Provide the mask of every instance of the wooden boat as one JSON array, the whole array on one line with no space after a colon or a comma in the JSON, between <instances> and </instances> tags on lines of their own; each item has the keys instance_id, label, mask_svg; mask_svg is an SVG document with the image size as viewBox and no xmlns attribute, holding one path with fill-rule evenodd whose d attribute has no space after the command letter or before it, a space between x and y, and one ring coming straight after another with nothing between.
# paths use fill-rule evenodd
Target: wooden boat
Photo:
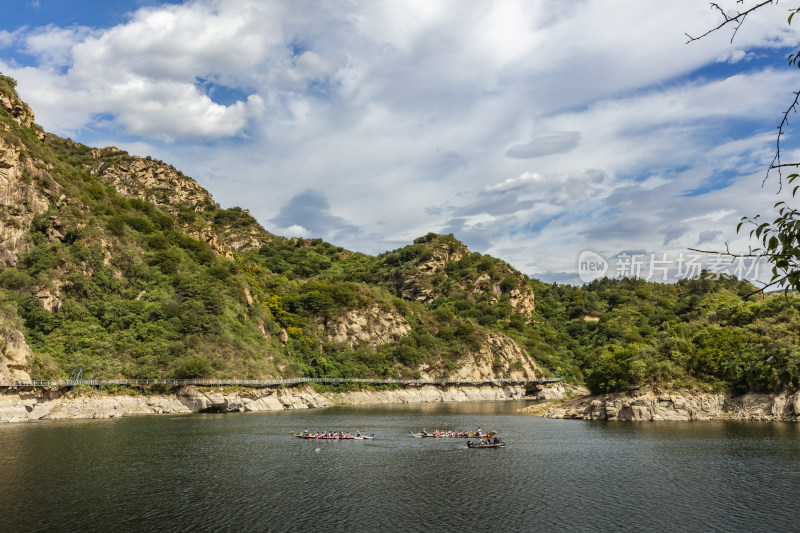
<instances>
[{"instance_id":1,"label":"wooden boat","mask_svg":"<svg viewBox=\"0 0 800 533\"><path fill-rule=\"evenodd\" d=\"M301 439L312 440L369 440L374 438L374 434L368 435L370 436L364 435L335 436L318 436L315 434L310 434L306 435L302 434L298 434L293 431L289 434Z\"/></svg>"},{"instance_id":2,"label":"wooden boat","mask_svg":"<svg viewBox=\"0 0 800 533\"><path fill-rule=\"evenodd\" d=\"M438 434L419 432L421 433L415 433L408 431L409 435L416 438L484 438L490 437L495 435L497 432L493 431L488 434L480 433L482 434L472 433L468 433L460 435L450 435L439 433Z\"/></svg>"},{"instance_id":3,"label":"wooden boat","mask_svg":"<svg viewBox=\"0 0 800 533\"><path fill-rule=\"evenodd\" d=\"M468 441L467 444L469 448L498 448L505 447L506 443L502 442L494 443L485 443L479 442L475 443L471 441Z\"/></svg>"}]
</instances>

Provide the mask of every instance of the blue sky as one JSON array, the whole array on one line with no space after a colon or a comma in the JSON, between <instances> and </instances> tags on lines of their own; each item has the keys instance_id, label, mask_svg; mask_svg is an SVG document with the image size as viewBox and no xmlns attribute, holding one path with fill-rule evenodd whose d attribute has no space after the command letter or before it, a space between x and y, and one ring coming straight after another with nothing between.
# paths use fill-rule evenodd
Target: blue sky
<instances>
[{"instance_id":1,"label":"blue sky","mask_svg":"<svg viewBox=\"0 0 800 533\"><path fill-rule=\"evenodd\" d=\"M611 260L627 249L678 258L690 248L746 250L750 243L734 230L741 217L768 212L777 200L775 180L760 185L774 151L775 129L800 82L800 71L786 67L786 56L800 44L796 28L787 25L787 5L768 6L749 17L732 42L728 29L687 45L685 33L697 35L719 23L718 13L697 0L646 2L640 0L350 1L195 0L191 1L0 0L0 71L19 80L18 89L46 130L95 146L111 145L168 161L205 186L223 207L247 207L267 229L281 235L319 237L354 250L376 253L399 247L430 231L453 233L475 250L503 258L527 274L548 281L577 282L577 257L587 249ZM798 154L791 130L784 141L786 159ZM729 11L745 8L731 0L719 3Z\"/></svg>"}]
</instances>

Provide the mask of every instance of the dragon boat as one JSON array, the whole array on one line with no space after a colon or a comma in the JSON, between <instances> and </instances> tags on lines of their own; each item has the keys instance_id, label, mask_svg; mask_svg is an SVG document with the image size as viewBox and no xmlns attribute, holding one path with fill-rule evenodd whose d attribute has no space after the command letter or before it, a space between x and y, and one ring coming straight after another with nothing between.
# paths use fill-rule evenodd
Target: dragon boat
<instances>
[{"instance_id":1,"label":"dragon boat","mask_svg":"<svg viewBox=\"0 0 800 533\"><path fill-rule=\"evenodd\" d=\"M492 442L476 442L468 441L467 444L468 448L498 448L505 447L507 443L501 442L494 443Z\"/></svg>"},{"instance_id":2,"label":"dragon boat","mask_svg":"<svg viewBox=\"0 0 800 533\"><path fill-rule=\"evenodd\" d=\"M450 434L447 432L436 432L432 433L426 432L415 433L408 431L409 435L416 438L484 438L491 437L497 434L497 432L493 431L489 433L460 433Z\"/></svg>"},{"instance_id":3,"label":"dragon boat","mask_svg":"<svg viewBox=\"0 0 800 533\"><path fill-rule=\"evenodd\" d=\"M310 433L306 435L304 434L298 434L293 431L290 434L300 439L311 440L369 440L374 438L374 434L368 435L339 435L333 436L321 434L314 434Z\"/></svg>"}]
</instances>

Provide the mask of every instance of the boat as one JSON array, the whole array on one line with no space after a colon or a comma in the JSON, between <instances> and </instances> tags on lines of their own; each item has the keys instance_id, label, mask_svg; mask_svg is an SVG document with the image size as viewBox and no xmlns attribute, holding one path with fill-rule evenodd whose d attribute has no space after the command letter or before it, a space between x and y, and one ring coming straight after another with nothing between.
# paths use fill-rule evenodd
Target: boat
<instances>
[{"instance_id":1,"label":"boat","mask_svg":"<svg viewBox=\"0 0 800 533\"><path fill-rule=\"evenodd\" d=\"M374 434L368 435L347 435L327 436L309 433L310 434L298 434L293 431L289 433L296 437L301 439L312 440L369 440L374 438Z\"/></svg>"},{"instance_id":2,"label":"boat","mask_svg":"<svg viewBox=\"0 0 800 533\"><path fill-rule=\"evenodd\" d=\"M423 431L419 433L415 433L408 431L409 435L416 438L484 438L491 437L497 434L497 432L493 431L487 434L485 433L467 433L450 435L446 432L436 432L432 433Z\"/></svg>"},{"instance_id":3,"label":"boat","mask_svg":"<svg viewBox=\"0 0 800 533\"><path fill-rule=\"evenodd\" d=\"M501 442L494 443L492 442L487 443L483 442L478 442L476 443L471 441L467 441L468 448L498 448L505 447L507 443Z\"/></svg>"}]
</instances>

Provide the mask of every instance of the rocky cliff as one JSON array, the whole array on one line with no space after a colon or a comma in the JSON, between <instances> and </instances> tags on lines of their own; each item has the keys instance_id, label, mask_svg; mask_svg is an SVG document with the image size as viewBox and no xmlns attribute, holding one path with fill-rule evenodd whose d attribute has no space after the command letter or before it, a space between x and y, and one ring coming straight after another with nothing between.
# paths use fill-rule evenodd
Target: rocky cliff
<instances>
[{"instance_id":1,"label":"rocky cliff","mask_svg":"<svg viewBox=\"0 0 800 533\"><path fill-rule=\"evenodd\" d=\"M432 364L422 364L415 368L420 379L436 379L446 376L454 379L465 380L489 379L499 377L514 379L533 379L543 375L543 371L528 353L511 338L498 332L486 332L475 346L464 351L454 363L453 368L446 371L438 361ZM338 345L352 349L361 346L369 346L374 348L397 343L412 333L412 328L408 320L396 310L383 308L377 304L365 309L351 310L344 314L329 320L325 327L329 339Z\"/></svg>"},{"instance_id":2,"label":"rocky cliff","mask_svg":"<svg viewBox=\"0 0 800 533\"><path fill-rule=\"evenodd\" d=\"M474 379L490 379L496 377L501 377L511 379L534 379L543 375L541 368L537 365L533 358L512 339L500 333L490 332L477 350L466 353L458 362L457 369L452 373L455 379L469 380Z\"/></svg>"},{"instance_id":3,"label":"rocky cliff","mask_svg":"<svg viewBox=\"0 0 800 533\"><path fill-rule=\"evenodd\" d=\"M34 114L30 107L24 102L19 97L13 89L14 87L10 86L7 88L3 86L7 83L6 79L1 80L6 83L0 83L0 108L7 110L10 115L16 122L22 126L29 128L34 125Z\"/></svg>"},{"instance_id":4,"label":"rocky cliff","mask_svg":"<svg viewBox=\"0 0 800 533\"><path fill-rule=\"evenodd\" d=\"M32 243L29 234L35 216L46 212L52 202L64 201L58 186L49 174L45 163L25 154L25 147L16 136L10 134L12 126L0 122L0 139L0 268L16 265L19 255L31 249ZM33 353L25 341L22 324L15 310L0 296L0 381L27 381L31 378L27 372ZM7 80L3 79L0 85L0 109L5 110L18 125L31 130L34 124L33 111L11 90L6 89ZM43 136L38 129L31 137L32 142L41 142Z\"/></svg>"},{"instance_id":5,"label":"rocky cliff","mask_svg":"<svg viewBox=\"0 0 800 533\"><path fill-rule=\"evenodd\" d=\"M32 351L25 341L20 325L16 324L13 318L0 314L0 382L30 382L30 377L27 372L33 355Z\"/></svg>"},{"instance_id":6,"label":"rocky cliff","mask_svg":"<svg viewBox=\"0 0 800 533\"><path fill-rule=\"evenodd\" d=\"M404 316L395 310L386 309L376 304L364 309L356 309L348 311L341 315L330 319L325 326L320 326L325 329L330 340L340 345L355 348L363 343L373 347L400 341L411 332L411 326Z\"/></svg>"},{"instance_id":7,"label":"rocky cliff","mask_svg":"<svg viewBox=\"0 0 800 533\"><path fill-rule=\"evenodd\" d=\"M443 296L460 296L473 301L496 305L503 301L508 302L512 312L526 319L530 318L535 309L533 292L525 276L503 261L470 252L466 244L450 236L430 234L415 241L414 245L399 250L396 257L390 254L386 261L397 261L401 266L391 270L400 296L408 300L430 303Z\"/></svg>"},{"instance_id":8,"label":"rocky cliff","mask_svg":"<svg viewBox=\"0 0 800 533\"><path fill-rule=\"evenodd\" d=\"M77 394L61 390L12 391L0 394L0 423L75 418L113 418L132 415L157 414L183 414L203 412L255 412L328 407L334 405L357 405L454 402L459 401L491 401L521 399L525 396L525 388L508 386L504 387L488 386L450 387L424 386L399 390L379 391L360 391L340 393L319 393L309 388L267 389L252 389L233 391L187 388L171 394L139 396L135 395L110 395L93 392Z\"/></svg>"},{"instance_id":9,"label":"rocky cliff","mask_svg":"<svg viewBox=\"0 0 800 533\"><path fill-rule=\"evenodd\" d=\"M585 396L551 408L543 415L550 418L567 419L636 421L740 420L781 421L800 421L800 392L730 394L726 393L708 393L685 390L669 391L659 391L648 387L623 394L621 393Z\"/></svg>"},{"instance_id":10,"label":"rocky cliff","mask_svg":"<svg viewBox=\"0 0 800 533\"><path fill-rule=\"evenodd\" d=\"M0 135L0 263L7 266L14 266L20 254L28 251L33 247L29 234L34 217L47 211L52 203L59 201L60 195L59 187L50 177L46 167L42 162L23 155L23 148Z\"/></svg>"}]
</instances>

